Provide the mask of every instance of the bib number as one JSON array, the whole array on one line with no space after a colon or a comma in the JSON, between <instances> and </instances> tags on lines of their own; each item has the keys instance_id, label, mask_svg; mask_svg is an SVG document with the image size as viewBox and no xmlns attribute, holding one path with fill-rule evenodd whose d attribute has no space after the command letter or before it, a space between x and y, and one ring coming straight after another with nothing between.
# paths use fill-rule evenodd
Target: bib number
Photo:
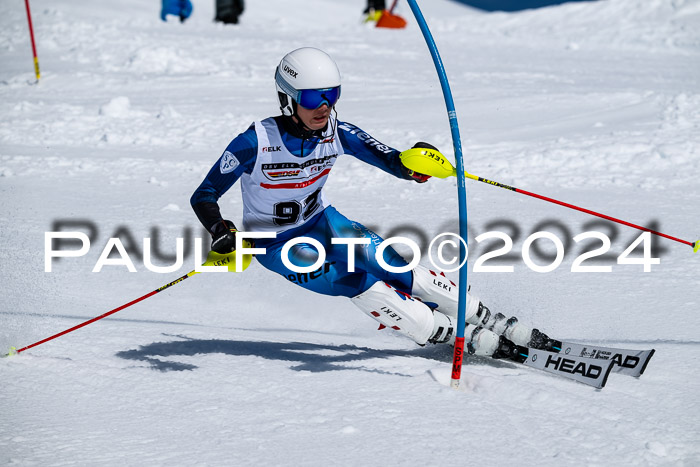
<instances>
[{"instance_id":1,"label":"bib number","mask_svg":"<svg viewBox=\"0 0 700 467\"><path fill-rule=\"evenodd\" d=\"M301 202L295 200L276 203L273 208L274 215L273 220L276 225L282 226L297 223L301 214L304 220L308 219L316 210L319 206L319 197L321 189L319 188L300 203Z\"/></svg>"}]
</instances>

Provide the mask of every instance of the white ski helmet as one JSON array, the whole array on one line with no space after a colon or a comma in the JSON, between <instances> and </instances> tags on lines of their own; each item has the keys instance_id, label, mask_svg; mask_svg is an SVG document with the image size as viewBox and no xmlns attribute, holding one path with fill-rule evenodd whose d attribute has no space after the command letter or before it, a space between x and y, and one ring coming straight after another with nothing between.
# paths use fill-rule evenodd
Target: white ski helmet
<instances>
[{"instance_id":1,"label":"white ski helmet","mask_svg":"<svg viewBox=\"0 0 700 467\"><path fill-rule=\"evenodd\" d=\"M295 50L284 56L276 69L275 79L280 107L283 115L292 116L296 111L296 105L301 105L305 108L314 109L326 103L329 107L333 107L339 98L341 82L340 73L336 64L330 56L321 50L310 47L303 47Z\"/></svg>"}]
</instances>

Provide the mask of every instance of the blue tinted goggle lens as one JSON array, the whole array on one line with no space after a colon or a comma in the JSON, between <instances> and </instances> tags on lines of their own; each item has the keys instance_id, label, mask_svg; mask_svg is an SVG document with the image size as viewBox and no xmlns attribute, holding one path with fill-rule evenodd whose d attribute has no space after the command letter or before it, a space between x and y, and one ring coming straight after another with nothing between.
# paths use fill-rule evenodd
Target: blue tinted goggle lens
<instances>
[{"instance_id":1,"label":"blue tinted goggle lens","mask_svg":"<svg viewBox=\"0 0 700 467\"><path fill-rule=\"evenodd\" d=\"M301 106L307 109L316 109L325 103L330 107L333 107L337 102L340 96L340 86L336 87L323 89L307 89L298 91L298 96L297 103Z\"/></svg>"}]
</instances>

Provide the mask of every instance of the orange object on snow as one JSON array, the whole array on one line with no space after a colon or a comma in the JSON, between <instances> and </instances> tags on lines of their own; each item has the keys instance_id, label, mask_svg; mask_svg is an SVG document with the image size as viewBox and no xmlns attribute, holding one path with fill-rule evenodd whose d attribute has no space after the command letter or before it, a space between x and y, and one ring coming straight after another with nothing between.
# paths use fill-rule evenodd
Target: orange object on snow
<instances>
[{"instance_id":1,"label":"orange object on snow","mask_svg":"<svg viewBox=\"0 0 700 467\"><path fill-rule=\"evenodd\" d=\"M406 20L400 16L395 15L388 10L384 10L381 15L376 24L376 27L390 28L397 29L405 28L407 24Z\"/></svg>"}]
</instances>

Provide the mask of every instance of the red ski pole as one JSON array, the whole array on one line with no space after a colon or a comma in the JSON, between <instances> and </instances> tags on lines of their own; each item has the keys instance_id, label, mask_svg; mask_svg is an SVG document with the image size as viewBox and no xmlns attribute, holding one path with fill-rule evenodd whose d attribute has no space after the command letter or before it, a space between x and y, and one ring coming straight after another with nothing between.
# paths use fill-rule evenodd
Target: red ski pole
<instances>
[{"instance_id":1,"label":"red ski pole","mask_svg":"<svg viewBox=\"0 0 700 467\"><path fill-rule=\"evenodd\" d=\"M691 246L696 254L700 249L700 239L694 242L685 240L610 216L594 211L508 185L471 174L465 171L463 176L470 179L515 192L575 210L621 224L684 244ZM401 153L401 159L404 165L413 171L440 178L446 178L452 176L457 176L457 170L440 152L421 148L412 148Z\"/></svg>"},{"instance_id":2,"label":"red ski pole","mask_svg":"<svg viewBox=\"0 0 700 467\"><path fill-rule=\"evenodd\" d=\"M24 351L67 334L120 311L146 299L172 286L177 284L198 273L198 271L194 270L181 277L132 301L89 320L34 343L19 349L11 347L9 353L0 355L0 357L6 357L18 354ZM236 272L236 251L225 255L210 251L204 266L226 266L230 272ZM251 262L252 256L244 253L242 260L242 270L245 270ZM243 243L247 249L252 245L248 242L244 241Z\"/></svg>"},{"instance_id":3,"label":"red ski pole","mask_svg":"<svg viewBox=\"0 0 700 467\"><path fill-rule=\"evenodd\" d=\"M39 341L19 349L12 348L8 354L3 355L3 357L18 354L24 351L74 331L113 314L150 297L165 289L182 281L190 277L195 274L195 270L166 285L140 297L130 302L103 314L58 333Z\"/></svg>"},{"instance_id":4,"label":"red ski pole","mask_svg":"<svg viewBox=\"0 0 700 467\"><path fill-rule=\"evenodd\" d=\"M28 22L30 35L33 54L35 72L36 76L38 82L40 78L40 72L38 58L36 48L32 22L29 3L29 0L25 0L25 4L26 8Z\"/></svg>"}]
</instances>

